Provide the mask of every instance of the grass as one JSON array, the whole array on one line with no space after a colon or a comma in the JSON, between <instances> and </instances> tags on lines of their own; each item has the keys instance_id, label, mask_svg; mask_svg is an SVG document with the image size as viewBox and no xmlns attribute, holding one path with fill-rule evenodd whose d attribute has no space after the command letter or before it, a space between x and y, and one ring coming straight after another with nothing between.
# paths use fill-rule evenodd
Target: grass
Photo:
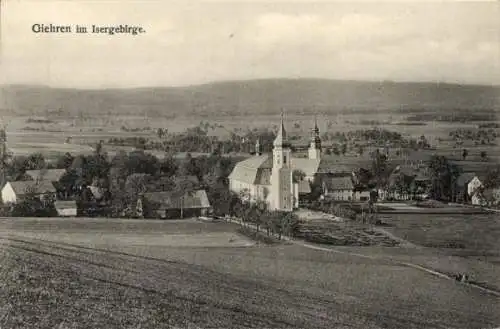
<instances>
[{"instance_id":1,"label":"grass","mask_svg":"<svg viewBox=\"0 0 500 329\"><path fill-rule=\"evenodd\" d=\"M474 215L437 215L423 216L415 214L399 215L384 215L383 221L393 225L387 229L398 236L406 239L413 243L424 246L435 247L442 248L451 245L461 246L460 249L466 249L481 254L487 251L492 251L500 253L500 222L494 214Z\"/></svg>"},{"instance_id":2,"label":"grass","mask_svg":"<svg viewBox=\"0 0 500 329\"><path fill-rule=\"evenodd\" d=\"M389 262L307 249L293 245L283 245L238 248L224 247L177 247L159 244L137 244L108 238L113 235L136 234L139 240L152 234L177 235L235 231L238 226L225 223L202 223L190 221L135 221L68 219L0 219L2 258L0 302L2 328L267 328L484 328L499 325L498 299L450 281L443 280L409 268L393 265ZM62 235L71 237L86 234L89 239L59 241Z\"/></svg>"},{"instance_id":3,"label":"grass","mask_svg":"<svg viewBox=\"0 0 500 329\"><path fill-rule=\"evenodd\" d=\"M389 224L384 229L398 237L425 248L416 254L397 255L398 259L409 261L450 274L461 272L469 273L477 283L500 290L500 239L500 222L495 214L463 214L447 215L385 214L383 221Z\"/></svg>"}]
</instances>

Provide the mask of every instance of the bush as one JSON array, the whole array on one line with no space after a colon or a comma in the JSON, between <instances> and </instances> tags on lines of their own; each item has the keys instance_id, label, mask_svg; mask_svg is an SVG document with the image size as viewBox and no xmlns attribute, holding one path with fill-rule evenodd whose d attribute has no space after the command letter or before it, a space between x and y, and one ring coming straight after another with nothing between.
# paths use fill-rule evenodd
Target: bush
<instances>
[{"instance_id":1,"label":"bush","mask_svg":"<svg viewBox=\"0 0 500 329\"><path fill-rule=\"evenodd\" d=\"M14 217L53 217L57 216L57 212L54 206L54 202L43 202L39 199L35 197L29 197L21 202L14 205L12 209L11 215Z\"/></svg>"},{"instance_id":2,"label":"bush","mask_svg":"<svg viewBox=\"0 0 500 329\"><path fill-rule=\"evenodd\" d=\"M316 201L311 204L309 208L312 210L319 211L333 215L339 217L347 218L352 219L356 219L356 214L357 212L348 205L336 204L332 202L324 202Z\"/></svg>"}]
</instances>

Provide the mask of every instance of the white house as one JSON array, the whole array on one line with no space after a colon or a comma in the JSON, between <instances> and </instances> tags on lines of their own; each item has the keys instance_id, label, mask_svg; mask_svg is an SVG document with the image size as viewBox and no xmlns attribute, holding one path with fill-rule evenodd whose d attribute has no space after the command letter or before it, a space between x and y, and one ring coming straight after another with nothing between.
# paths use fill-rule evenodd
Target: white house
<instances>
[{"instance_id":1,"label":"white house","mask_svg":"<svg viewBox=\"0 0 500 329\"><path fill-rule=\"evenodd\" d=\"M482 201L481 190L484 186L483 184L477 176L476 175L473 179L468 182L467 187L467 192L473 205L481 205Z\"/></svg>"},{"instance_id":2,"label":"white house","mask_svg":"<svg viewBox=\"0 0 500 329\"><path fill-rule=\"evenodd\" d=\"M52 183L48 181L14 181L12 182L7 182L2 189L1 194L3 203L5 204L9 203L14 204L22 201L26 195L31 194L39 197L43 199L44 198L52 196L55 199L56 190Z\"/></svg>"}]
</instances>

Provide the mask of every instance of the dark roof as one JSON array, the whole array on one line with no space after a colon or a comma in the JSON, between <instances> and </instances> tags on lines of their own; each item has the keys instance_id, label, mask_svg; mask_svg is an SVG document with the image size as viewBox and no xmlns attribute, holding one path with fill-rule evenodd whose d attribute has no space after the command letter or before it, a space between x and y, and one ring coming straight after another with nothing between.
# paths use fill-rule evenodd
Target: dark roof
<instances>
[{"instance_id":1,"label":"dark roof","mask_svg":"<svg viewBox=\"0 0 500 329\"><path fill-rule=\"evenodd\" d=\"M475 176L476 178L476 174L471 172L467 172L462 174L457 178L456 184L459 186L464 186L470 182Z\"/></svg>"},{"instance_id":2,"label":"dark roof","mask_svg":"<svg viewBox=\"0 0 500 329\"><path fill-rule=\"evenodd\" d=\"M183 199L178 195L172 192L152 192L144 193L144 198L151 203L155 204L157 207L157 209L180 209L181 207L185 209L206 208L210 208L210 204L205 190L198 190L191 193L185 193Z\"/></svg>"},{"instance_id":3,"label":"dark roof","mask_svg":"<svg viewBox=\"0 0 500 329\"><path fill-rule=\"evenodd\" d=\"M24 195L28 193L40 194L49 193L55 193L56 191L55 187L53 186L52 182L43 180L38 182L32 181L17 181L9 182L16 195Z\"/></svg>"},{"instance_id":4,"label":"dark roof","mask_svg":"<svg viewBox=\"0 0 500 329\"><path fill-rule=\"evenodd\" d=\"M343 176L339 177L325 177L323 180L323 185L329 190L352 190L354 187L351 176Z\"/></svg>"}]
</instances>

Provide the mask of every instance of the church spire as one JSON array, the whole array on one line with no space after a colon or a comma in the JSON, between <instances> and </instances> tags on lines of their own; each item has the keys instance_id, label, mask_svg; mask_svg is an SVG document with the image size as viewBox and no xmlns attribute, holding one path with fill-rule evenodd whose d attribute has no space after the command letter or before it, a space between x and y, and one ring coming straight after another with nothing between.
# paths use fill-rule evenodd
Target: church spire
<instances>
[{"instance_id":1,"label":"church spire","mask_svg":"<svg viewBox=\"0 0 500 329\"><path fill-rule=\"evenodd\" d=\"M290 145L289 144L287 138L286 131L284 125L284 113L282 109L281 114L281 120L280 125L278 129L277 135L274 141L274 146L282 147L286 147Z\"/></svg>"},{"instance_id":2,"label":"church spire","mask_svg":"<svg viewBox=\"0 0 500 329\"><path fill-rule=\"evenodd\" d=\"M308 151L309 155L309 159L319 159L321 155L321 142L319 129L317 123L317 118L315 114L314 119L314 126L311 130L311 139L309 149Z\"/></svg>"}]
</instances>

